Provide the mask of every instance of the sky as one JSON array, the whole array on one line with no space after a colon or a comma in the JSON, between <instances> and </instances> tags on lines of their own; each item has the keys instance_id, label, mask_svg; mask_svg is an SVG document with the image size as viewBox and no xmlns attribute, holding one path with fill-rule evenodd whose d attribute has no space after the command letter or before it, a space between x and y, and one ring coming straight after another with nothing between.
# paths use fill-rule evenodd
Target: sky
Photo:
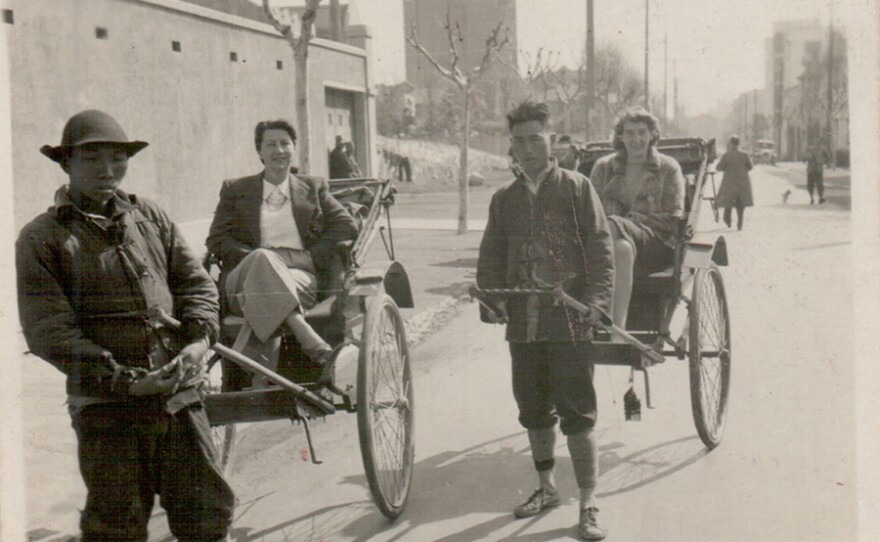
<instances>
[{"instance_id":1,"label":"sky","mask_svg":"<svg viewBox=\"0 0 880 542\"><path fill-rule=\"evenodd\" d=\"M677 66L679 99L689 115L711 111L721 103L727 104L742 92L764 87L764 40L772 35L773 21L817 19L827 26L829 15L829 0L649 0L649 66L649 80L652 93L661 93L664 81L664 38L668 38L668 94L671 109L673 65ZM577 65L584 51L586 20L586 0L517 0L517 32L520 51L532 52L540 48L562 51L561 62L568 57L569 65ZM597 47L609 43L616 44L639 72L644 69L645 23L645 0L594 0L594 21ZM843 4L854 4L857 0L835 0L835 20L840 23Z\"/></svg>"},{"instance_id":2,"label":"sky","mask_svg":"<svg viewBox=\"0 0 880 542\"><path fill-rule=\"evenodd\" d=\"M866 0L648 0L650 13L649 79L652 93L661 93L664 82L664 38L668 39L668 96L671 109L674 66L678 75L679 101L690 115L709 112L720 106L726 107L740 93L764 87L764 40L771 37L774 21L815 19L827 26L831 10L835 12L835 24L841 25L853 7ZM516 0L518 50L532 55L540 48L559 52L560 62L572 66L578 65L584 49L586 21L586 0ZM375 83L394 84L405 79L405 33L403 18L403 0L356 0L355 23L368 24L372 31L374 58L373 78ZM594 17L597 47L611 42L621 49L634 67L640 71L644 69L645 0L594 0ZM272 0L275 5L302 5L305 0Z\"/></svg>"}]
</instances>

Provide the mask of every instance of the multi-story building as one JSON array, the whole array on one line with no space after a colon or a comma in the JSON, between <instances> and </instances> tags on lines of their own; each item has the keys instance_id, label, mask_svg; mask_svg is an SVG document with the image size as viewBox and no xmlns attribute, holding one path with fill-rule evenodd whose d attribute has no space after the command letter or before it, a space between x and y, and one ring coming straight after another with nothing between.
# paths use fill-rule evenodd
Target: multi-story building
<instances>
[{"instance_id":1,"label":"multi-story building","mask_svg":"<svg viewBox=\"0 0 880 542\"><path fill-rule=\"evenodd\" d=\"M817 67L823 63L827 64L829 36L827 29L816 20L806 21L788 21L774 23L774 35L765 41L765 82L768 93L768 115L771 120L771 134L776 143L781 159L793 160L798 158L807 143L829 144L826 123L820 123L816 111L822 107L816 102L825 98L817 91L821 75ZM848 126L848 114L843 111L836 111L838 117L842 112L847 118L834 123L839 126L842 122ZM842 148L842 143L839 137L833 147ZM836 53L831 67L840 61ZM846 77L844 59L843 76Z\"/></svg>"}]
</instances>

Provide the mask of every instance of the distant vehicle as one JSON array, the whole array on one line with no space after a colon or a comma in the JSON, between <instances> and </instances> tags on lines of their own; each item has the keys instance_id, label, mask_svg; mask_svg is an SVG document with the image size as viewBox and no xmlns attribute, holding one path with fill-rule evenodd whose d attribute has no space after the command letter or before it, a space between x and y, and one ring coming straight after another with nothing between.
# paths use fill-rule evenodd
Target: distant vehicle
<instances>
[{"instance_id":1,"label":"distant vehicle","mask_svg":"<svg viewBox=\"0 0 880 542\"><path fill-rule=\"evenodd\" d=\"M777 156L775 146L775 142L771 140L758 140L752 153L753 159L758 163L775 165L775 163Z\"/></svg>"}]
</instances>

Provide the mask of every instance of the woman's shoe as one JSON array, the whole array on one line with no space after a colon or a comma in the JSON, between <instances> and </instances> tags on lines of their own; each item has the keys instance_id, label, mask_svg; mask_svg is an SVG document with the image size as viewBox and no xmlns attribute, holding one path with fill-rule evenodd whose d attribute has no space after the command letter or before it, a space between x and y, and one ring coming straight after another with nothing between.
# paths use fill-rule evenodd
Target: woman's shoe
<instances>
[{"instance_id":1,"label":"woman's shoe","mask_svg":"<svg viewBox=\"0 0 880 542\"><path fill-rule=\"evenodd\" d=\"M346 344L341 343L334 348L327 345L323 345L306 352L310 359L316 364L323 368L322 373L317 382L321 384L333 385L335 381L335 364L339 353Z\"/></svg>"}]
</instances>

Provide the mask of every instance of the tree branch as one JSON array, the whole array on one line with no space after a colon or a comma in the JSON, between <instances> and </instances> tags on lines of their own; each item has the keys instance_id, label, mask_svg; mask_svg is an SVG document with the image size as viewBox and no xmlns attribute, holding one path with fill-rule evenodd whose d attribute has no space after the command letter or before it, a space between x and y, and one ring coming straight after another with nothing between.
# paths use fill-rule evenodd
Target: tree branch
<instances>
[{"instance_id":1,"label":"tree branch","mask_svg":"<svg viewBox=\"0 0 880 542\"><path fill-rule=\"evenodd\" d=\"M263 0L262 4L264 12L272 24L276 29L288 42L294 49L297 45L297 39L293 34L291 26L282 24L275 12L270 5L270 0Z\"/></svg>"},{"instance_id":2,"label":"tree branch","mask_svg":"<svg viewBox=\"0 0 880 542\"><path fill-rule=\"evenodd\" d=\"M420 42L416 29L415 22L411 28L410 36L407 38L407 42L424 56L438 71L443 77L451 81L461 88L466 88L466 82L461 74L456 74L450 70L440 65L434 58L425 48Z\"/></svg>"},{"instance_id":3,"label":"tree branch","mask_svg":"<svg viewBox=\"0 0 880 542\"><path fill-rule=\"evenodd\" d=\"M464 76L458 67L458 64L460 60L459 53L456 44L456 39L455 35L457 31L459 41L461 38L461 31L457 24L454 31L452 25L450 12L447 10L445 23L443 27L446 31L448 40L450 45L450 52L452 56L450 64L449 70L455 77L459 78L463 81L465 81Z\"/></svg>"},{"instance_id":4,"label":"tree branch","mask_svg":"<svg viewBox=\"0 0 880 542\"><path fill-rule=\"evenodd\" d=\"M304 44L308 44L313 36L313 25L317 15L317 10L321 0L306 0L306 7L301 17L301 30L299 39L294 35L291 26L281 23L275 11L270 4L270 0L263 0L262 3L264 13L278 32L285 38L293 49L295 53L299 53Z\"/></svg>"},{"instance_id":5,"label":"tree branch","mask_svg":"<svg viewBox=\"0 0 880 542\"><path fill-rule=\"evenodd\" d=\"M468 79L468 85L472 84L485 72L493 57L496 57L500 51L509 40L509 28L505 26L505 32L503 37L499 42L499 34L503 25L500 21L487 38L485 45L486 49L479 66L473 68Z\"/></svg>"}]
</instances>

